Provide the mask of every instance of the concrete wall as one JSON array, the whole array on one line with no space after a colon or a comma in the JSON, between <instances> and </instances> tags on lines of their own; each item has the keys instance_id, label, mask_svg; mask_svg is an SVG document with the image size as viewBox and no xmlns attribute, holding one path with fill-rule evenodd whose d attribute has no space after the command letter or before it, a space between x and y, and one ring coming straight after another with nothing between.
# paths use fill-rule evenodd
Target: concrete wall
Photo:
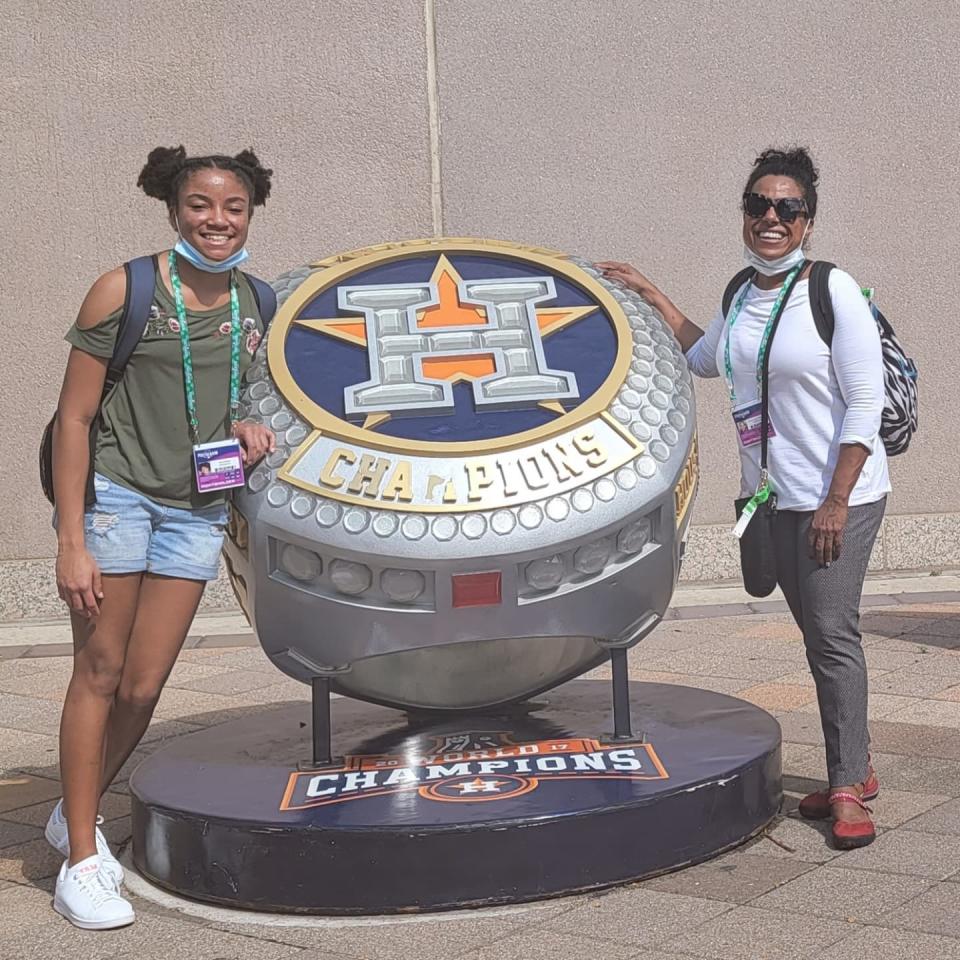
<instances>
[{"instance_id":1,"label":"concrete wall","mask_svg":"<svg viewBox=\"0 0 960 960\"><path fill-rule=\"evenodd\" d=\"M54 405L67 349L61 339L92 279L131 255L162 248L171 238L161 206L135 190L136 175L152 145L184 143L191 152L255 147L276 172L274 195L253 224L251 268L267 277L313 257L372 242L445 232L534 242L592 256L631 260L664 287L694 320L708 321L727 278L740 267L738 198L752 158L767 144L809 144L824 177L813 250L871 285L922 369L922 428L910 453L893 464L895 491L875 564L892 569L960 564L960 462L955 441L960 241L954 213L960 208L960 6L952 0L800 0L782 17L749 0L592 0L383 0L262 3L251 0L175 0L159 5L83 0L0 2L0 184L7 214L0 238L0 308L5 336L0 393L8 408L0 481L8 499L0 516L0 617L41 613L55 544L35 477L35 439ZM738 463L721 383L698 387L704 473L687 576L714 577L735 573L727 528Z\"/></svg>"}]
</instances>

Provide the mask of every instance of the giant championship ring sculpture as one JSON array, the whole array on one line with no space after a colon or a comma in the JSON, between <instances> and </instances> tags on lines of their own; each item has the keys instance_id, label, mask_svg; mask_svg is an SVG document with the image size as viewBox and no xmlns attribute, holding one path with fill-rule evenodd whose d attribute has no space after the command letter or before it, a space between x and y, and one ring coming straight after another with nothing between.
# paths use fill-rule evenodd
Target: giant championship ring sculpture
<instances>
[{"instance_id":1,"label":"giant championship ring sculpture","mask_svg":"<svg viewBox=\"0 0 960 960\"><path fill-rule=\"evenodd\" d=\"M247 377L243 414L274 429L278 449L253 471L233 506L226 557L234 587L266 653L279 669L298 679L331 676L335 690L396 707L470 709L522 699L580 674L605 659L608 646L631 646L658 623L673 593L697 477L695 414L690 375L671 331L641 298L604 279L589 262L542 249L468 239L390 244L339 255L288 273L276 283L280 309Z\"/></svg>"},{"instance_id":2,"label":"giant championship ring sculpture","mask_svg":"<svg viewBox=\"0 0 960 960\"><path fill-rule=\"evenodd\" d=\"M643 300L603 279L590 263L549 251L480 240L436 240L385 245L334 257L294 271L276 281L280 308L248 373L243 413L273 428L278 445L233 499L225 557L234 587L266 654L279 669L310 684L310 701L269 705L169 742L141 764L130 780L134 864L152 882L194 899L255 909L333 914L392 913L516 902L626 882L711 857L754 834L776 814L780 801L780 731L774 719L753 705L717 693L669 684L628 682L626 652L662 619L676 582L698 474L694 406L689 371L670 331ZM610 657L611 683L571 679ZM313 725L313 757L307 760L306 729ZM329 703L330 687L350 696Z\"/></svg>"}]
</instances>

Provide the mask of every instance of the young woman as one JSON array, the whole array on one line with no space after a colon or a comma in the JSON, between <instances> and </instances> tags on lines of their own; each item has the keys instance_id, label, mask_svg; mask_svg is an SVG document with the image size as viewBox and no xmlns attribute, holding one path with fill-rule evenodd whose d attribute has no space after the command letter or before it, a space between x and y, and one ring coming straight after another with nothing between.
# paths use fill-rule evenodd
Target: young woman
<instances>
[{"instance_id":1,"label":"young woman","mask_svg":"<svg viewBox=\"0 0 960 960\"><path fill-rule=\"evenodd\" d=\"M194 447L235 438L243 461L250 464L274 448L274 437L268 429L235 418L240 380L264 331L251 284L237 268L248 256L245 247L252 211L269 197L271 173L249 149L235 156L187 157L183 147L152 150L137 185L164 203L177 239L174 248L157 254L154 297L147 325L120 379L101 404L101 395L127 291L123 267L104 274L93 284L67 337L71 347L55 422L53 448L58 590L71 612L75 651L73 673L64 704L59 736L63 797L49 818L45 836L66 857L56 884L54 908L78 927L103 930L133 922L132 905L119 894L123 873L97 826L99 799L139 742L186 636L207 581L216 578L225 520L225 491L198 492L200 465ZM93 468L96 503L85 508L86 479ZM100 418L92 464L89 441L91 424Z\"/></svg>"},{"instance_id":2,"label":"young woman","mask_svg":"<svg viewBox=\"0 0 960 960\"><path fill-rule=\"evenodd\" d=\"M859 604L867 566L890 488L885 451L878 435L885 396L879 332L857 282L841 269L830 271L829 286L836 325L830 347L818 335L810 305L804 243L812 231L817 209L817 172L807 150L766 150L755 162L744 189L742 234L746 261L757 272L736 294L728 317L718 311L706 333L685 317L663 293L629 264L609 262L599 265L607 276L623 282L659 310L678 338L692 372L703 377L725 376L738 427L758 404L758 376L767 327L782 290L800 272L770 346L769 385L769 483L779 499L775 533L778 581L804 638L808 661L815 681L825 741L830 790L805 797L799 811L810 818L833 818L833 838L839 848L869 844L876 836L865 802L880 789L868 758L867 675L859 628ZM760 445L750 431L738 431L743 496L752 496L760 482Z\"/></svg>"}]
</instances>

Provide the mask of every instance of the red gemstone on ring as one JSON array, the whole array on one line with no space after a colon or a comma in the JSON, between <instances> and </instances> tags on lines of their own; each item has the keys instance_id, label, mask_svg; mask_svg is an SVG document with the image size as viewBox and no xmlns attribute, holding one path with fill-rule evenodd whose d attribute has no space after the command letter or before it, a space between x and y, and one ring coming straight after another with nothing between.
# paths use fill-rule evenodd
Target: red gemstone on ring
<instances>
[{"instance_id":1,"label":"red gemstone on ring","mask_svg":"<svg viewBox=\"0 0 960 960\"><path fill-rule=\"evenodd\" d=\"M501 604L502 599L501 584L501 573L497 571L480 573L452 575L452 604L453 608Z\"/></svg>"}]
</instances>

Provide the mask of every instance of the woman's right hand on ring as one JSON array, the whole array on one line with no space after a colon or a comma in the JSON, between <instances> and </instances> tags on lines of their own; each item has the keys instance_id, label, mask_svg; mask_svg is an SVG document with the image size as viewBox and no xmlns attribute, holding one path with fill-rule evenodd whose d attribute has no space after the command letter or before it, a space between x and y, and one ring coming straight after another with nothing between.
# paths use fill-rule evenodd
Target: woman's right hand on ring
<instances>
[{"instance_id":1,"label":"woman's right hand on ring","mask_svg":"<svg viewBox=\"0 0 960 960\"><path fill-rule=\"evenodd\" d=\"M594 264L606 278L617 281L647 300L648 300L661 294L655 285L630 264L612 261L605 261Z\"/></svg>"},{"instance_id":2,"label":"woman's right hand on ring","mask_svg":"<svg viewBox=\"0 0 960 960\"><path fill-rule=\"evenodd\" d=\"M100 602L103 597L100 570L90 553L84 547L63 549L59 552L56 563L56 580L59 594L71 611L87 618L99 616Z\"/></svg>"}]
</instances>

